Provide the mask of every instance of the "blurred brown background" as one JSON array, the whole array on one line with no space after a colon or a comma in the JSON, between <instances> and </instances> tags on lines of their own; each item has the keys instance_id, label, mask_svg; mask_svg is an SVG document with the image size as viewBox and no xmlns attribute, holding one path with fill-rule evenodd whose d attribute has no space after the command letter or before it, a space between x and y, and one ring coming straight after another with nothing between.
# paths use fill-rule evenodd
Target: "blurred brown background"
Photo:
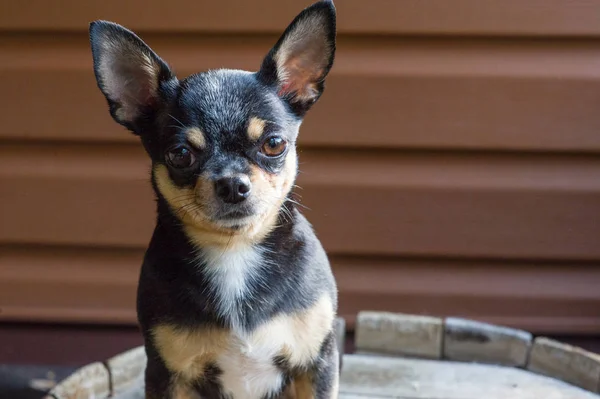
<instances>
[{"instance_id":1,"label":"blurred brown background","mask_svg":"<svg viewBox=\"0 0 600 399\"><path fill-rule=\"evenodd\" d=\"M538 333L592 338L600 336L600 16L600 3L557 0L338 0L338 54L324 96L309 114L301 130L300 194L308 216L330 255L340 290L340 311L351 327L356 312L362 309L459 316L519 327ZM138 269L154 223L154 204L148 179L149 163L136 138L112 121L94 79L86 28L91 19L109 19L133 29L174 67L180 77L205 69L223 67L256 70L264 56L293 17L312 1L240 0L216 1L189 0L67 1L25 0L0 3L0 343L0 361L77 362L97 360L139 343L134 306Z\"/></svg>"}]
</instances>

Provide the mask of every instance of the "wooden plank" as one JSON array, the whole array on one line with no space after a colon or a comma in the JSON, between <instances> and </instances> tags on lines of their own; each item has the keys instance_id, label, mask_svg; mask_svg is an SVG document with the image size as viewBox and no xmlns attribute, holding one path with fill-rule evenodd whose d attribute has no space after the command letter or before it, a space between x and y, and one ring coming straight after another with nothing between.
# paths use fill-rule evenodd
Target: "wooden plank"
<instances>
[{"instance_id":1,"label":"wooden plank","mask_svg":"<svg viewBox=\"0 0 600 399\"><path fill-rule=\"evenodd\" d=\"M307 117L300 136L300 144L307 146L379 147L390 148L599 152L600 148L600 116L597 111L600 100L600 45L596 42L575 42L442 40L341 38L338 55L325 95ZM133 142L135 138L112 121L94 79L89 46L84 37L68 36L52 38L37 36L3 37L0 41L0 50L7 55L0 60L0 83L11 100L0 109L0 116L4 122L0 130L0 138L15 140L51 140ZM182 77L197 71L224 66L255 70L276 38L251 37L241 40L237 37L204 38L152 35L147 40L170 62ZM57 92L65 93L56 101Z\"/></svg>"},{"instance_id":2,"label":"wooden plank","mask_svg":"<svg viewBox=\"0 0 600 399\"><path fill-rule=\"evenodd\" d=\"M333 254L363 254L459 257L573 260L592 261L600 259L600 250L596 237L600 236L600 160L594 157L544 156L405 154L394 152L366 153L359 151L328 151L306 150L301 153L301 173L298 180L302 201L309 209L304 211L315 227L328 251ZM0 210L0 242L72 245L100 245L122 247L142 247L147 245L154 223L154 202L147 175L149 164L140 145L117 146L49 145L3 145L0 149L0 196L5 204Z\"/></svg>"},{"instance_id":3,"label":"wooden plank","mask_svg":"<svg viewBox=\"0 0 600 399\"><path fill-rule=\"evenodd\" d=\"M393 258L330 256L340 293L340 315L346 319L348 330L354 329L355 314L364 309L442 316L454 315L547 333L563 334L582 333L597 333L600 329L600 318L598 311L600 304L600 268L592 264L567 263L416 260ZM144 249L91 248L34 246L0 246L0 320L27 321L33 319L40 321L115 324L135 325L136 321L135 308L136 286Z\"/></svg>"},{"instance_id":4,"label":"wooden plank","mask_svg":"<svg viewBox=\"0 0 600 399\"><path fill-rule=\"evenodd\" d=\"M538 399L542 398L565 399L598 399L597 395L580 389L558 380L541 376L519 369L487 365L385 357L375 357L360 355L346 355L345 366L341 376L340 383L341 394L365 395L371 398L382 397L406 397L414 399L504 399L508 398L521 399Z\"/></svg>"},{"instance_id":5,"label":"wooden plank","mask_svg":"<svg viewBox=\"0 0 600 399\"><path fill-rule=\"evenodd\" d=\"M397 1L391 0L346 0L336 2L340 32L351 33L490 35L575 36L599 36L600 32L598 25L599 5L594 1L532 0L526 2L515 0L454 0L451 5L445 0L432 0L425 2L414 0ZM116 20L139 30L194 32L272 32L282 30L301 9L314 1L306 0L299 2L279 2L275 0L261 0L250 2L239 0L231 0L216 2L197 2L189 0L176 0L168 4L157 0L142 1L138 0L119 1L113 0L83 2L72 0L61 0L50 3L43 0L24 0L18 8L9 2L0 4L0 30L42 30L57 31L61 30L82 31L86 29L88 21L100 18Z\"/></svg>"}]
</instances>

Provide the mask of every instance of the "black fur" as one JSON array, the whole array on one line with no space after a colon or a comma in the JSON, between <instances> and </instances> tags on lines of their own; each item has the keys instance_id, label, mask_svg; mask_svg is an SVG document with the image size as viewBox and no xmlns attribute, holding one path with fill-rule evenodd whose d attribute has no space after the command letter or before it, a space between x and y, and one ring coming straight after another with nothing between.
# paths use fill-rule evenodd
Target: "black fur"
<instances>
[{"instance_id":1,"label":"black fur","mask_svg":"<svg viewBox=\"0 0 600 399\"><path fill-rule=\"evenodd\" d=\"M340 369L338 349L336 339L334 334L332 331L323 342L319 356L313 365L312 372L312 376L315 393L315 398L326 398L331 397L331 393L338 378L339 370Z\"/></svg>"},{"instance_id":2,"label":"black fur","mask_svg":"<svg viewBox=\"0 0 600 399\"><path fill-rule=\"evenodd\" d=\"M132 32L114 23L99 20L90 24L90 36L96 80L107 100L112 117L140 138L154 165L168 165L165 154L171 149L185 147L192 151L196 161L191 167L180 169L167 166L170 179L178 187L193 187L200 175L212 182L229 173L249 174L251 169L256 167L274 176L282 172L286 153L295 145L299 122L324 91L324 80L333 63L335 48L335 9L331 1L320 1L299 14L265 58L259 71L254 73L228 70L207 71L179 80L169 66ZM144 258L138 288L137 313L144 336L147 355L146 386L148 398L170 398L174 377L159 354L151 332L154 326L166 324L187 328L217 327L227 329L232 327L229 319L220 315L216 308L217 295L205 272L203 257L204 248L197 246L186 234L177 213L162 194L153 172L152 184L156 194L157 208L156 226ZM278 211L276 227L263 239L254 245L265 254L259 281L248 281L248 295L239 300L237 306L241 328L250 331L273 317L307 308L325 293L329 295L333 304L337 308L337 291L325 252L305 217L296 210L291 202L285 202ZM322 75L316 78L317 96L309 101L298 100L292 92L281 95L274 58L287 35L292 33L296 24L317 16L325 23L326 39L330 50ZM338 356L333 333L323 343L319 357L306 367L313 378L316 399L328 397L338 365ZM149 80L134 83L134 87L127 93L127 75L122 82L126 95L122 95L121 86L113 89L102 66L107 57L120 57L118 49L109 54L104 43L109 39L129 52L115 61L124 73ZM216 363L206 367L203 378L191 385L203 398L224 398L219 382L221 371ZM263 143L274 133L289 142L287 151L278 157L267 157L259 151ZM268 121L260 141L252 143L247 134L249 120L253 117ZM203 150L191 148L187 143L186 131L188 127L200 128L207 144ZM283 359L273 359L288 381L300 371L290 368ZM152 74L126 61L149 58L155 67ZM131 100L138 92L136 84L149 91L147 95ZM120 113L124 106L136 110L127 114ZM281 392L271 392L268 397L277 397ZM231 209L221 204L225 211Z\"/></svg>"}]
</instances>

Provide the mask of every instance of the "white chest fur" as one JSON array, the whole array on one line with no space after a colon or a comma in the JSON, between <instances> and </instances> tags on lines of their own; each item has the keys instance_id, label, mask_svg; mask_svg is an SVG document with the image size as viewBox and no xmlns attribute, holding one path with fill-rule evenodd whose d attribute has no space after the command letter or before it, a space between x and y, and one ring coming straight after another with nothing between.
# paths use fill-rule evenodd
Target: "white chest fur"
<instances>
[{"instance_id":1,"label":"white chest fur","mask_svg":"<svg viewBox=\"0 0 600 399\"><path fill-rule=\"evenodd\" d=\"M280 370L274 365L273 360L278 353L277 349L269 341L268 335L263 337L234 332L231 336L230 344L215 361L222 372L220 379L223 389L234 398L260 399L270 393L280 389L283 381L283 376Z\"/></svg>"},{"instance_id":2,"label":"white chest fur","mask_svg":"<svg viewBox=\"0 0 600 399\"><path fill-rule=\"evenodd\" d=\"M238 248L224 252L222 250L206 251L204 257L206 264L205 268L215 295L215 305L220 316L229 322L231 326L231 332L228 345L216 360L219 367L222 371L221 379L222 385L234 398L260 398L271 392L280 388L283 380L281 372L273 363L273 359L277 354L277 350L269 341L269 337L245 332L239 319L243 316L241 306L244 300L252 295L250 288L261 277L260 270L264 261L262 253L251 246Z\"/></svg>"},{"instance_id":3,"label":"white chest fur","mask_svg":"<svg viewBox=\"0 0 600 399\"><path fill-rule=\"evenodd\" d=\"M233 329L239 328L242 314L241 306L245 298L249 298L252 294L249 287L261 278L260 270L264 261L262 254L256 247L248 246L241 246L236 248L224 251L220 249L209 249L205 251L203 257L206 264L204 269L210 281L211 287L215 294L214 305L222 318L230 323Z\"/></svg>"}]
</instances>

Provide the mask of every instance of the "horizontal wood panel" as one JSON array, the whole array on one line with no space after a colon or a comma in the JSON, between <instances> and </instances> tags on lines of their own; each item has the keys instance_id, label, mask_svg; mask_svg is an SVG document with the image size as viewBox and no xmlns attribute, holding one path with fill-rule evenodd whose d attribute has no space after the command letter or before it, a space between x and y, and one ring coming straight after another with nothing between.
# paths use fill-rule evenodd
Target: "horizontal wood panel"
<instances>
[{"instance_id":1,"label":"horizontal wood panel","mask_svg":"<svg viewBox=\"0 0 600 399\"><path fill-rule=\"evenodd\" d=\"M345 305L343 311L353 316L357 312L364 309L445 316L458 316L521 328L536 332L596 332L600 330L600 311L595 299L590 299L600 293L594 286L598 281L600 272L597 264L573 264L534 262L462 261L351 258L334 258L334 268L338 285L342 288L339 301ZM349 321L354 322L354 316Z\"/></svg>"},{"instance_id":2,"label":"horizontal wood panel","mask_svg":"<svg viewBox=\"0 0 600 399\"><path fill-rule=\"evenodd\" d=\"M303 203L311 209L304 211L315 227L327 250L332 253L501 258L530 258L600 260L600 179L600 161L597 157L543 156L408 154L391 151L374 154L360 151L305 150L300 154L301 172L298 181ZM31 145L5 145L0 148L0 198L4 204L0 210L0 243L23 243L97 245L124 247L142 247L146 245L154 224L154 203L148 180L149 164L140 146Z\"/></svg>"},{"instance_id":3,"label":"horizontal wood panel","mask_svg":"<svg viewBox=\"0 0 600 399\"><path fill-rule=\"evenodd\" d=\"M556 151L598 152L600 148L600 68L600 45L596 43L570 43L446 41L392 40L382 39L380 44L358 38L341 41L338 59L322 100L308 115L301 133L301 144L308 146L380 147L384 148ZM136 139L110 119L105 101L95 84L87 40L68 37L57 39L2 39L0 47L8 56L0 60L0 84L11 99L0 108L0 117L4 122L0 132L0 138L21 140L26 139L129 142ZM245 40L222 38L197 40L156 36L157 46L183 77L196 71L226 65L233 68L255 69L271 44L271 40L256 38Z\"/></svg>"},{"instance_id":4,"label":"horizontal wood panel","mask_svg":"<svg viewBox=\"0 0 600 399\"><path fill-rule=\"evenodd\" d=\"M454 0L450 2L446 0L346 0L337 2L339 31L348 33L495 35L576 36L598 36L600 32L598 21L600 5L593 1L559 0ZM154 0L143 1L139 0L118 1L114 0L81 2L73 0L62 0L50 2L42 0L23 0L18 7L10 2L0 3L0 30L85 30L90 21L101 18L114 20L139 30L201 32L272 32L282 30L301 9L314 1L293 1L259 0L250 2L242 0L209 1L176 0L169 2Z\"/></svg>"},{"instance_id":5,"label":"horizontal wood panel","mask_svg":"<svg viewBox=\"0 0 600 399\"><path fill-rule=\"evenodd\" d=\"M599 331L600 325L600 269L596 265L572 263L512 263L477 261L449 261L372 258L354 258L333 256L331 260L340 291L340 314L352 322L358 311L367 309L446 316L455 315L490 321L500 321L505 324L537 331L552 331L566 333ZM65 321L97 323L135 324L135 295L139 268L143 254L143 250L113 250L55 247L1 247L0 266L0 320L26 320ZM377 295L373 290L374 285L378 287Z\"/></svg>"},{"instance_id":6,"label":"horizontal wood panel","mask_svg":"<svg viewBox=\"0 0 600 399\"><path fill-rule=\"evenodd\" d=\"M82 322L134 324L136 320L135 301L137 280L143 254L143 250L89 250L78 248L55 248L43 247L15 248L1 247L0 252L0 319L6 320Z\"/></svg>"}]
</instances>

